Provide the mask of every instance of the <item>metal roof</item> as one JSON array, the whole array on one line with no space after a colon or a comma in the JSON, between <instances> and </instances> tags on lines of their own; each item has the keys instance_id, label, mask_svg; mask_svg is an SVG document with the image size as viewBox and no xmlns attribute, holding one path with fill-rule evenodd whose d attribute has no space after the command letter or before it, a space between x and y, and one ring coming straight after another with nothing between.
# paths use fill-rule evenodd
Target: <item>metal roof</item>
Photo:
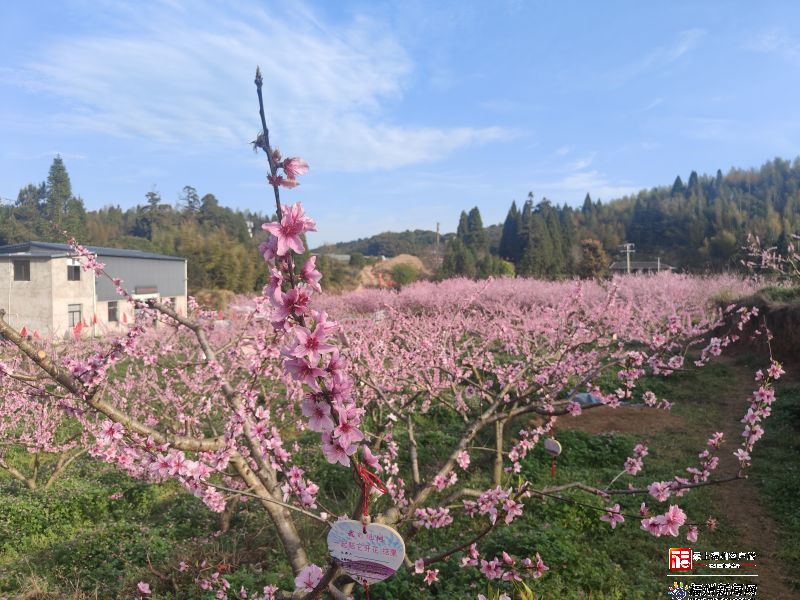
<instances>
[{"instance_id":1,"label":"metal roof","mask_svg":"<svg viewBox=\"0 0 800 600\"><path fill-rule=\"evenodd\" d=\"M33 241L17 244L0 246L0 255L21 255L33 257L47 257L51 258L74 255L74 253L67 244ZM178 261L187 261L184 258L153 253L137 250L91 246L85 246L88 250L99 257L110 257Z\"/></svg>"}]
</instances>

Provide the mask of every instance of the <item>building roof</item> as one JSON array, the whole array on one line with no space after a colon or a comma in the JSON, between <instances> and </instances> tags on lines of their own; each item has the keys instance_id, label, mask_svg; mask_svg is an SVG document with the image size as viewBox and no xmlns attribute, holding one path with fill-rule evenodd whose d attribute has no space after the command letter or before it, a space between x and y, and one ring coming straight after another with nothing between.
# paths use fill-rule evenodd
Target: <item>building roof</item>
<instances>
[{"instance_id":1,"label":"building roof","mask_svg":"<svg viewBox=\"0 0 800 600\"><path fill-rule=\"evenodd\" d=\"M33 241L17 244L0 246L0 255L6 255L25 256L35 258L53 258L75 255L68 244ZM185 261L185 258L141 251L137 250L91 246L85 246L89 251L100 257L109 257L177 261Z\"/></svg>"}]
</instances>

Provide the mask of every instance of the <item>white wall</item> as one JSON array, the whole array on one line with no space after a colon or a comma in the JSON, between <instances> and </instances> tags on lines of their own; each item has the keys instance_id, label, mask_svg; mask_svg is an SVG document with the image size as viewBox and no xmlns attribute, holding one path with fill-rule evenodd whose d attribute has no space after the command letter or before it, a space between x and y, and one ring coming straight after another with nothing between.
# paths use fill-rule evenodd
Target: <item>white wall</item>
<instances>
[{"instance_id":1,"label":"white wall","mask_svg":"<svg viewBox=\"0 0 800 600\"><path fill-rule=\"evenodd\" d=\"M9 256L0 259L0 305L6 312L5 321L19 332L24 326L30 335L36 332L43 336L49 336L53 330L52 305L52 271L49 258L39 259L21 257L16 260L30 260L30 281L14 281L14 274L13 257Z\"/></svg>"},{"instance_id":2,"label":"white wall","mask_svg":"<svg viewBox=\"0 0 800 600\"><path fill-rule=\"evenodd\" d=\"M62 258L55 258L50 261L52 288L51 289L51 299L53 326L53 333L58 336L72 335L72 329L69 324L68 305L73 304L80 304L82 308L82 318L85 325L81 335L86 336L91 335L93 317L96 311L95 294L95 277L93 271L85 271L80 268L80 281L68 281L68 265L77 264L71 259L64 257Z\"/></svg>"}]
</instances>

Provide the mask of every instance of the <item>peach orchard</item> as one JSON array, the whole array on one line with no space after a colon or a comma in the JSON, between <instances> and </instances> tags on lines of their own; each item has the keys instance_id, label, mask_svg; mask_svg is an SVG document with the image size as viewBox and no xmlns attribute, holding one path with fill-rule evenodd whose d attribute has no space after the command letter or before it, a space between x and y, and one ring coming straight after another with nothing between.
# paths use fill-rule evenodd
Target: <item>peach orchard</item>
<instances>
[{"instance_id":1,"label":"peach orchard","mask_svg":"<svg viewBox=\"0 0 800 600\"><path fill-rule=\"evenodd\" d=\"M305 250L304 233L317 229L300 202L282 204L280 193L295 187L309 168L302 158L285 158L271 145L262 107L262 129L254 145L265 153L278 218L262 227L271 235L261 249L270 280L260 296L237 302L224 322L195 304L183 315L163 301L137 302L116 282L120 295L137 306L138 320L121 336L61 343L24 337L1 320L3 397L0 401L0 467L29 486L47 485L83 453L151 483L174 480L216 512L243 500L262 506L292 569L295 589L232 590L222 573L197 572L195 584L221 598L345 598L359 584L334 557L315 565L309 559L309 546L340 518L388 525L409 542L426 529L467 529L471 534L449 548L419 550L404 558L404 567L429 586L439 579L439 564L449 560L481 574L497 594L529 594L548 570L548 547L531 556L484 553L481 544L499 528L513 528L538 499L577 499L592 507L609 528L637 527L642 534L696 540L706 525L681 509L681 497L695 488L744 478L775 396L771 385L784 372L775 360L756 373L739 439L728 440L713 427L693 463L676 465L673 479L649 482L640 475L649 453L645 443L634 446L615 479L602 488L579 481L553 483L525 480L520 467L535 446L544 444L558 469L558 421L577 418L596 407L641 404L644 410L669 411L671 404L648 389L646 380L705 365L742 337L769 337L755 310L718 307L711 298L742 284L731 277L697 278L674 275L595 282L546 282L518 279L418 283L399 292L369 290L338 297L321 295L324 278L312 257L299 264L295 261ZM458 439L446 453L420 461L417 431L442 413L453 416ZM321 493L313 457L319 455L338 470L336 476L353 486L357 500L347 507ZM87 249L74 242L74 252L97 277L112 277ZM13 446L37 455L33 470L26 472L4 454ZM739 467L735 472L717 473L720 452L735 452ZM477 490L466 483L476 469L485 469L490 486ZM149 596L153 582L142 582L138 592Z\"/></svg>"}]
</instances>

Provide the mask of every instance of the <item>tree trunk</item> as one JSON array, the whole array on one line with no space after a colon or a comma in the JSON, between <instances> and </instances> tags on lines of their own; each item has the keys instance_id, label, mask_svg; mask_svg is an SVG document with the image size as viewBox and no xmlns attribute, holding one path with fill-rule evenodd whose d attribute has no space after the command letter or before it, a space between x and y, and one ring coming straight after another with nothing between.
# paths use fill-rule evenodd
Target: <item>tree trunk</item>
<instances>
[{"instance_id":1,"label":"tree trunk","mask_svg":"<svg viewBox=\"0 0 800 600\"><path fill-rule=\"evenodd\" d=\"M493 476L495 486L500 486L502 482L503 472L503 454L504 440L503 440L505 420L497 420L495 424L496 445Z\"/></svg>"}]
</instances>

